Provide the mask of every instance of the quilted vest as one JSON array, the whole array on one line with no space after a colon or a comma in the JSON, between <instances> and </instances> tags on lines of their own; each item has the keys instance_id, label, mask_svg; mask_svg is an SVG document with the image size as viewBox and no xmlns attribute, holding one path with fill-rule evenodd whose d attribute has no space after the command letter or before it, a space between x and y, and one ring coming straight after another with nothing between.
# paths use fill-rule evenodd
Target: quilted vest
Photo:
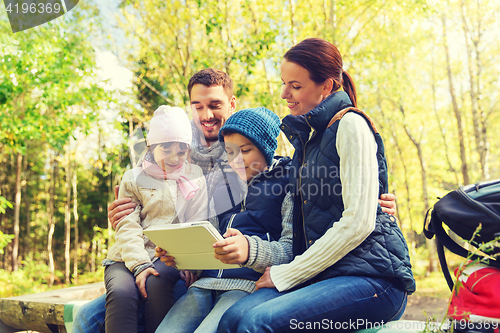
<instances>
[{"instance_id":1,"label":"quilted vest","mask_svg":"<svg viewBox=\"0 0 500 333\"><path fill-rule=\"evenodd\" d=\"M336 138L340 119L348 112L355 112L366 120L374 135L377 146L377 157L379 172L379 195L388 191L387 167L382 139L369 117L361 111L353 108L347 93L341 91L332 94L305 115L297 116L287 115L282 122L282 130L295 149L290 177L291 190L294 198L293 229L293 250L294 256L301 254L327 231L335 223L340 220L344 208L342 198L342 185L340 179L340 160L336 147ZM411 269L407 244L394 216L384 213L378 205L375 229L362 243L336 263L308 282L314 282L341 275L366 276L393 278L398 278L406 291L411 294L415 289L415 283Z\"/></svg>"},{"instance_id":2,"label":"quilted vest","mask_svg":"<svg viewBox=\"0 0 500 333\"><path fill-rule=\"evenodd\" d=\"M216 211L218 215L220 233L224 234L228 228L234 228L249 236L256 236L269 241L277 241L281 237L282 227L282 217L281 212L282 204L289 187L289 173L291 162L290 157L276 158L271 167L258 175L242 188L238 176L233 172L224 171L225 181L216 188L213 198ZM257 281L263 275L249 268L240 268L238 269L216 270L205 270L200 277L239 278Z\"/></svg>"}]
</instances>

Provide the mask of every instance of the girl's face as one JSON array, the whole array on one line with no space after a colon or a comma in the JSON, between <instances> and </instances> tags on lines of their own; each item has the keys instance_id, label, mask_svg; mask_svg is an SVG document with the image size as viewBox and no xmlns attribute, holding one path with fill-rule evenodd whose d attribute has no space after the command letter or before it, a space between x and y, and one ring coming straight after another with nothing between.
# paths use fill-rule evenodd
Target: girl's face
<instances>
[{"instance_id":1,"label":"girl's face","mask_svg":"<svg viewBox=\"0 0 500 333\"><path fill-rule=\"evenodd\" d=\"M247 138L237 133L231 133L224 136L225 147L229 163L229 164L242 180L249 181L258 174L267 169L267 163L264 156L256 146Z\"/></svg>"},{"instance_id":2,"label":"girl's face","mask_svg":"<svg viewBox=\"0 0 500 333\"><path fill-rule=\"evenodd\" d=\"M297 116L305 114L314 108L331 93L333 82L332 80L327 80L322 84L317 84L310 79L309 71L296 63L290 62L285 59L281 65L281 77L283 84L281 98L286 100L291 113L293 116Z\"/></svg>"},{"instance_id":3,"label":"girl's face","mask_svg":"<svg viewBox=\"0 0 500 333\"><path fill-rule=\"evenodd\" d=\"M162 168L165 172L170 173L183 165L188 155L188 150L182 150L177 142L171 144L166 148L161 144L157 145L154 149L153 153L155 162Z\"/></svg>"}]
</instances>

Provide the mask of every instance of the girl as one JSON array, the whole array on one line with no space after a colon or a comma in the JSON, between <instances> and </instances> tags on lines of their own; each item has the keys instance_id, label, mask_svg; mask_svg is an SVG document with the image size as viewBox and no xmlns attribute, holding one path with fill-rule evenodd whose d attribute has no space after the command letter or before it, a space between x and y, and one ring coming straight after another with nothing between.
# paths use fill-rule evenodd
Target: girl
<instances>
[{"instance_id":1,"label":"girl","mask_svg":"<svg viewBox=\"0 0 500 333\"><path fill-rule=\"evenodd\" d=\"M145 333L153 332L174 303L173 287L181 276L178 270L155 261L155 245L143 235L143 230L156 225L206 220L207 204L208 200L205 180L201 168L189 163L189 148L192 138L191 124L184 111L177 107L161 106L154 113L147 138L148 149L141 166L125 172L120 187L119 198L130 197L136 205L135 211L120 221L116 228L115 243L111 248L107 258L102 264L106 266L105 273L106 299L106 332L137 332L139 294L145 299ZM184 271L183 279L190 281L196 277L188 271Z\"/></svg>"},{"instance_id":2,"label":"girl","mask_svg":"<svg viewBox=\"0 0 500 333\"><path fill-rule=\"evenodd\" d=\"M376 199L379 195L387 192L387 169L382 140L369 117L357 108L357 98L353 79L342 68L342 58L336 47L323 39L305 39L285 53L281 68L283 87L281 97L286 100L291 114L283 119L281 128L294 147L293 166L297 172L290 172L290 183L294 199L293 226L293 253L295 257L291 263L269 267L256 283L257 291L241 300L225 313L219 324L219 332L281 332L299 328L307 328L349 331L360 329L367 325L399 319L406 307L406 295L415 291L415 286L406 243L394 217L383 212Z\"/></svg>"}]
</instances>

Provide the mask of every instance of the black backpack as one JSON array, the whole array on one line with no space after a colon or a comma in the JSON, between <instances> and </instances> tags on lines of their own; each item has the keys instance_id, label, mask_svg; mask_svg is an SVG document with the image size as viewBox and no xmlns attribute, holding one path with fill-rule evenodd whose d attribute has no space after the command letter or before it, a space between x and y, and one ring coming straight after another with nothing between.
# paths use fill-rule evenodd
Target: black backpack
<instances>
[{"instance_id":1,"label":"black backpack","mask_svg":"<svg viewBox=\"0 0 500 333\"><path fill-rule=\"evenodd\" d=\"M447 194L435 204L431 214L430 222L426 225L429 212L428 210L424 222L424 234L429 240L436 236L436 246L443 273L451 291L454 285L445 258L443 245L452 252L465 258L469 257L469 252L459 244L452 239L444 229L442 223L446 224L452 231L466 241L471 240L471 245L476 247L500 237L500 179L492 181L463 186L458 189ZM500 259L496 260L490 258L488 265L500 268ZM500 248L495 248L486 253L491 256L500 253ZM480 223L482 229L472 238ZM473 254L472 260L484 258Z\"/></svg>"}]
</instances>

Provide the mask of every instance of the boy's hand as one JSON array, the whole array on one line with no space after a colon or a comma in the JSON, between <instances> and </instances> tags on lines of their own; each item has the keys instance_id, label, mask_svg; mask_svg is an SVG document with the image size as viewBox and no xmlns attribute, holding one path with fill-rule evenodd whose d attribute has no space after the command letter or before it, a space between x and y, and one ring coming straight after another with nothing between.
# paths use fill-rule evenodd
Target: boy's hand
<instances>
[{"instance_id":1,"label":"boy's hand","mask_svg":"<svg viewBox=\"0 0 500 333\"><path fill-rule=\"evenodd\" d=\"M141 294L144 298L147 298L146 287L146 281L149 275L159 276L159 274L154 268L150 267L139 273L136 277L136 284Z\"/></svg>"},{"instance_id":2,"label":"boy's hand","mask_svg":"<svg viewBox=\"0 0 500 333\"><path fill-rule=\"evenodd\" d=\"M212 245L215 249L215 258L220 260L222 263L231 264L242 264L248 262L249 250L249 244L247 240L239 230L231 228L230 227L223 236L227 238L217 242Z\"/></svg>"},{"instance_id":3,"label":"boy's hand","mask_svg":"<svg viewBox=\"0 0 500 333\"><path fill-rule=\"evenodd\" d=\"M271 267L267 267L264 273L259 279L260 280L256 281L256 290L263 288L275 288L275 286L271 279L270 270Z\"/></svg>"},{"instance_id":4,"label":"boy's hand","mask_svg":"<svg viewBox=\"0 0 500 333\"><path fill-rule=\"evenodd\" d=\"M379 201L378 201L382 208L382 211L389 214L394 215L395 215L396 211L396 204L395 199L396 199L395 195L391 193L386 193L388 194L382 194L380 197Z\"/></svg>"},{"instance_id":5,"label":"boy's hand","mask_svg":"<svg viewBox=\"0 0 500 333\"><path fill-rule=\"evenodd\" d=\"M115 229L119 222L128 215L133 212L137 204L133 203L131 198L124 198L118 199L119 186L118 185L114 187L115 201L111 203L108 207L108 218L113 228Z\"/></svg>"},{"instance_id":6,"label":"boy's hand","mask_svg":"<svg viewBox=\"0 0 500 333\"><path fill-rule=\"evenodd\" d=\"M170 267L176 267L176 265L175 258L166 254L168 253L160 247L156 247L155 250L155 257L159 257L161 259L159 260L165 263L165 265L166 265Z\"/></svg>"},{"instance_id":7,"label":"boy's hand","mask_svg":"<svg viewBox=\"0 0 500 333\"><path fill-rule=\"evenodd\" d=\"M186 282L186 287L188 287L198 279L197 275L194 273L188 270L182 270L184 271L180 271L180 276L182 280Z\"/></svg>"}]
</instances>

